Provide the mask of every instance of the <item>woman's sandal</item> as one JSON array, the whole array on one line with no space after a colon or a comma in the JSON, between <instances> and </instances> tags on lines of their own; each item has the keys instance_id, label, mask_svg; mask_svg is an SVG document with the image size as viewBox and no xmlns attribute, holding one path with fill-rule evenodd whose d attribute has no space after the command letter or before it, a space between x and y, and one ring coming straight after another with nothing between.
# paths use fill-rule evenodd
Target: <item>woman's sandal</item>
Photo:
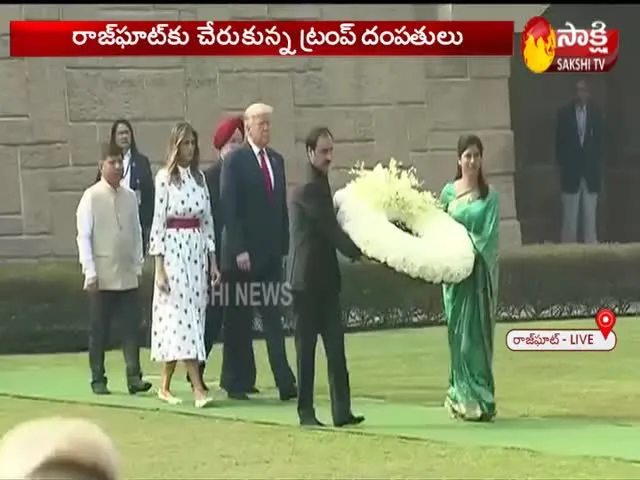
<instances>
[{"instance_id":1,"label":"woman's sandal","mask_svg":"<svg viewBox=\"0 0 640 480\"><path fill-rule=\"evenodd\" d=\"M196 408L205 408L211 406L213 403L213 399L209 397L205 397L207 398L196 399L194 400L194 404Z\"/></svg>"},{"instance_id":2,"label":"woman's sandal","mask_svg":"<svg viewBox=\"0 0 640 480\"><path fill-rule=\"evenodd\" d=\"M448 411L450 418L457 420L462 419L463 419L462 415L461 414L456 407L453 402L448 396L445 400L444 405L445 409Z\"/></svg>"},{"instance_id":3,"label":"woman's sandal","mask_svg":"<svg viewBox=\"0 0 640 480\"><path fill-rule=\"evenodd\" d=\"M465 421L477 422L481 421L483 414L482 410L480 406L477 402L470 402L465 404L464 403L460 405L460 414Z\"/></svg>"},{"instance_id":4,"label":"woman's sandal","mask_svg":"<svg viewBox=\"0 0 640 480\"><path fill-rule=\"evenodd\" d=\"M178 405L182 403L182 400L179 398L174 396L170 393L164 393L160 391L158 391L157 395L160 400L170 405Z\"/></svg>"}]
</instances>

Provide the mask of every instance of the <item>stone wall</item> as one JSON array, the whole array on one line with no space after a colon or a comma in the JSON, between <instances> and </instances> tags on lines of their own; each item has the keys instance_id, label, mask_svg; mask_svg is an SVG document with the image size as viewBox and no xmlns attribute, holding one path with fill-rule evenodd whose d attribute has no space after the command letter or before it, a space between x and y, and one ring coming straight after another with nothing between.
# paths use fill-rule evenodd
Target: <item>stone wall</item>
<instances>
[{"instance_id":1,"label":"stone wall","mask_svg":"<svg viewBox=\"0 0 640 480\"><path fill-rule=\"evenodd\" d=\"M514 151L508 91L509 59L455 58L125 58L8 59L8 21L12 19L94 19L187 20L267 18L436 20L437 7L426 5L236 5L65 5L61 6L5 5L0 6L0 258L28 258L75 255L75 209L82 190L89 185L96 171L98 141L107 140L110 123L119 116L132 120L140 149L157 165L161 162L171 124L186 118L201 132L201 149L209 155L212 126L224 113L239 112L257 99L275 106L273 143L286 157L289 183L296 183L304 157L301 141L313 125L327 124L336 136L338 164L333 174L334 187L345 183L348 169L356 160L371 164L394 157L406 164L415 165L429 189L437 192L455 171L455 143L459 133L476 132L486 141L486 167L491 181L502 195L503 245L520 245L520 228L516 217L513 186Z\"/></svg>"}]
</instances>

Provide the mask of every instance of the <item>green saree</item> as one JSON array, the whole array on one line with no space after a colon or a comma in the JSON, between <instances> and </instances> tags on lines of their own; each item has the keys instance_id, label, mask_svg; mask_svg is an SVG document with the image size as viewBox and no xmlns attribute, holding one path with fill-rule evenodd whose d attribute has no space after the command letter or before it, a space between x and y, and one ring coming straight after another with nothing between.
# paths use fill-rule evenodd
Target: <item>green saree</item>
<instances>
[{"instance_id":1,"label":"green saree","mask_svg":"<svg viewBox=\"0 0 640 480\"><path fill-rule=\"evenodd\" d=\"M495 390L492 364L493 356L495 317L498 287L499 199L497 192L491 188L486 199L477 198L469 193L458 196L453 183L448 183L442 190L440 200L446 211L467 229L476 253L476 259L472 275L458 284L444 284L443 289L444 310L447 324L450 359L449 387L445 404L452 416L466 420L485 421L493 419L496 413Z\"/></svg>"}]
</instances>

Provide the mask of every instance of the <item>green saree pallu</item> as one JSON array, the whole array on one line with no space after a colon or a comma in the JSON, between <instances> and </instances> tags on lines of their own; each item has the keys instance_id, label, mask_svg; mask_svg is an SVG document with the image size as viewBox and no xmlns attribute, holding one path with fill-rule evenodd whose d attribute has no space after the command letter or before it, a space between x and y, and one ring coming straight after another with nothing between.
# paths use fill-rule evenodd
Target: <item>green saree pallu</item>
<instances>
[{"instance_id":1,"label":"green saree pallu","mask_svg":"<svg viewBox=\"0 0 640 480\"><path fill-rule=\"evenodd\" d=\"M494 335L498 288L499 200L497 192L491 188L486 198L482 199L470 193L457 195L453 183L448 183L442 191L440 200L446 211L457 221L465 227L472 241L476 256L472 274L461 283L443 285L444 310L447 324L450 360L449 388L445 404L452 415L469 420L490 420L496 415L495 390L493 370Z\"/></svg>"}]
</instances>

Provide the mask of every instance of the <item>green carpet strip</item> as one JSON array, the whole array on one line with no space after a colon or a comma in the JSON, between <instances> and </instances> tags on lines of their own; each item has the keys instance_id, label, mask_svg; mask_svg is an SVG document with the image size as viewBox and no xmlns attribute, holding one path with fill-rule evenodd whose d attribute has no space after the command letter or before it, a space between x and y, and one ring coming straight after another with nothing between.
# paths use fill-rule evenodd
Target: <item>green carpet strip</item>
<instances>
[{"instance_id":1,"label":"green carpet strip","mask_svg":"<svg viewBox=\"0 0 640 480\"><path fill-rule=\"evenodd\" d=\"M549 418L498 418L491 424L466 423L451 420L443 408L391 403L368 399L353 399L354 411L367 417L366 423L349 431L363 434L391 436L410 439L435 441L467 446L514 448L559 455L608 457L640 462L640 424L617 424L591 419ZM161 403L153 393L134 397L125 393L125 384L116 377L109 383L114 395L102 397L95 396L90 391L84 369L55 368L49 369L30 369L26 371L0 371L0 396L115 407L138 410L152 410L222 419L288 426L297 426L295 404L284 405L274 397L263 394L247 402L231 402L220 394L214 407L206 409L195 409L191 402L191 395L185 382L176 382L176 394L184 399L183 405L171 406ZM327 402L320 401L317 409L320 420L331 422Z\"/></svg>"}]
</instances>

